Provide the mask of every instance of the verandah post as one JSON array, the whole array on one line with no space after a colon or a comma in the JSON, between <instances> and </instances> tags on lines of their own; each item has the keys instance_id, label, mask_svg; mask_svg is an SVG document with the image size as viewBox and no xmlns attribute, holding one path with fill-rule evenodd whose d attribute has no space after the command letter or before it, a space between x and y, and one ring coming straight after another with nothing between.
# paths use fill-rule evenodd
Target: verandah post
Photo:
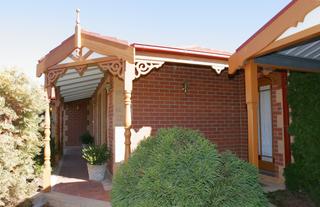
<instances>
[{"instance_id":1,"label":"verandah post","mask_svg":"<svg viewBox=\"0 0 320 207\"><path fill-rule=\"evenodd\" d=\"M125 114L124 126L125 132L124 131L125 141L125 152L124 159L126 162L129 158L131 153L131 129L132 125L131 114L132 113L131 108L131 96L133 84L134 74L135 65L127 62L125 62L124 75L124 94Z\"/></svg>"},{"instance_id":2,"label":"verandah post","mask_svg":"<svg viewBox=\"0 0 320 207\"><path fill-rule=\"evenodd\" d=\"M51 88L49 87L45 89L45 94L48 101L48 104L46 105L45 112L44 134L44 160L43 179L43 191L46 192L50 192L51 190L51 165L50 158L51 154L50 149L50 110L49 91L47 91Z\"/></svg>"},{"instance_id":3,"label":"verandah post","mask_svg":"<svg viewBox=\"0 0 320 207\"><path fill-rule=\"evenodd\" d=\"M249 60L245 66L245 77L246 99L247 108L248 122L248 152L249 162L257 167L258 167L258 83L257 66L254 62L254 60Z\"/></svg>"}]
</instances>

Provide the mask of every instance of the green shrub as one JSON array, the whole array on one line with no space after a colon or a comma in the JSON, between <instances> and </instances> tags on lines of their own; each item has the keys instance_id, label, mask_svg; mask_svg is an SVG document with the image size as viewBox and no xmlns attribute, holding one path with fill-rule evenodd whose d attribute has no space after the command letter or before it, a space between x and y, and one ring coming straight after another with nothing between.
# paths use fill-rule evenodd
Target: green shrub
<instances>
[{"instance_id":1,"label":"green shrub","mask_svg":"<svg viewBox=\"0 0 320 207\"><path fill-rule=\"evenodd\" d=\"M31 85L25 76L13 71L2 71L0 74L0 206L14 206L20 200L26 198L29 194L34 192L37 188L34 158L39 153L42 142L42 137L40 131L42 129L41 124L44 117L38 116L42 114L47 103L44 98L43 89Z\"/></svg>"},{"instance_id":2,"label":"green shrub","mask_svg":"<svg viewBox=\"0 0 320 207\"><path fill-rule=\"evenodd\" d=\"M44 160L44 145L42 145L40 151L34 158L35 166L34 166L36 174L40 176L43 170ZM56 164L56 160L55 157L58 152L56 148L55 139L56 138L52 137L50 139L50 161L52 169L57 163ZM42 131L41 136L44 137L44 133Z\"/></svg>"},{"instance_id":3,"label":"green shrub","mask_svg":"<svg viewBox=\"0 0 320 207\"><path fill-rule=\"evenodd\" d=\"M89 145L83 148L82 151L82 156L89 164L94 165L101 165L107 162L111 157L111 153L106 144L103 145Z\"/></svg>"},{"instance_id":4,"label":"green shrub","mask_svg":"<svg viewBox=\"0 0 320 207\"><path fill-rule=\"evenodd\" d=\"M155 137L151 137L141 142L136 150L128 161L120 166L113 178L112 201L112 206L117 207L127 206L136 207L189 206L194 207L201 206L205 207L210 206L224 206L253 207L266 206L266 199L258 182L258 177L257 170L249 164L239 159L230 153L224 153L220 155L212 144L199 133L188 129L175 128L171 129L161 129Z\"/></svg>"},{"instance_id":5,"label":"green shrub","mask_svg":"<svg viewBox=\"0 0 320 207\"><path fill-rule=\"evenodd\" d=\"M89 144L93 144L94 140L94 137L87 131L80 136L80 141L81 139L82 144L88 145Z\"/></svg>"},{"instance_id":6,"label":"green shrub","mask_svg":"<svg viewBox=\"0 0 320 207\"><path fill-rule=\"evenodd\" d=\"M288 100L291 110L291 115L292 121L289 128L290 134L294 136L294 142L292 145L292 154L294 158L294 162L286 168L284 173L286 180L286 184L289 190L294 191L303 191L309 194L312 199L320 206L320 161L319 163L320 155L320 105L320 74L314 73L303 73L293 72L289 74L288 95Z\"/></svg>"}]
</instances>

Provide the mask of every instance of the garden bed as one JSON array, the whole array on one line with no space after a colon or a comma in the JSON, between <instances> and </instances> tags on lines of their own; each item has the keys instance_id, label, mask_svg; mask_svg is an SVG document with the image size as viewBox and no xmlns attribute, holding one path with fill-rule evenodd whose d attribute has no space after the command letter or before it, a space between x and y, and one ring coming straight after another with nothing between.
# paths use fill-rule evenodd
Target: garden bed
<instances>
[{"instance_id":1,"label":"garden bed","mask_svg":"<svg viewBox=\"0 0 320 207\"><path fill-rule=\"evenodd\" d=\"M316 207L316 206L310 199L307 195L303 193L291 192L287 190L279 190L277 191L268 193L267 196L270 202L276 206L279 207Z\"/></svg>"}]
</instances>

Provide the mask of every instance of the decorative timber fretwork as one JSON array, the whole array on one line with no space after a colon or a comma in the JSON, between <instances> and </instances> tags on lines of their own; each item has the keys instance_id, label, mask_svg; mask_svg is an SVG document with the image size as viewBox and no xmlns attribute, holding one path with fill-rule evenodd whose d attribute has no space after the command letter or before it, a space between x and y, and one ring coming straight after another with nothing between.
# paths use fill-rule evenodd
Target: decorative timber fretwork
<instances>
[{"instance_id":1,"label":"decorative timber fretwork","mask_svg":"<svg viewBox=\"0 0 320 207\"><path fill-rule=\"evenodd\" d=\"M60 68L62 69L49 70L46 75L45 78L46 76L46 85L49 86L53 86L54 84L60 76L62 76L67 70L67 68Z\"/></svg>"},{"instance_id":2,"label":"decorative timber fretwork","mask_svg":"<svg viewBox=\"0 0 320 207\"><path fill-rule=\"evenodd\" d=\"M164 61L142 60L139 60L135 62L135 79L139 78L141 75L145 75L149 73L152 69L157 69L161 67L164 63Z\"/></svg>"},{"instance_id":3,"label":"decorative timber fretwork","mask_svg":"<svg viewBox=\"0 0 320 207\"><path fill-rule=\"evenodd\" d=\"M67 57L69 58L75 62L83 61L88 59L88 57L94 53L94 52L90 50L88 51L84 54L82 52L83 48L79 48L81 49L76 49L74 50L74 54L71 54Z\"/></svg>"},{"instance_id":4,"label":"decorative timber fretwork","mask_svg":"<svg viewBox=\"0 0 320 207\"><path fill-rule=\"evenodd\" d=\"M152 69L159 68L164 64L164 61L139 60L135 62L135 71L133 79L137 79L138 78L142 75L145 75L149 73ZM115 75L122 79L124 78L124 61L120 59L121 60L115 60L106 62L98 63L99 68L104 71L108 71L113 75Z\"/></svg>"},{"instance_id":5,"label":"decorative timber fretwork","mask_svg":"<svg viewBox=\"0 0 320 207\"><path fill-rule=\"evenodd\" d=\"M124 75L124 61L120 59L121 60L114 60L106 62L98 63L98 67L102 70L104 71L108 71L113 75L117 76L122 79L123 79Z\"/></svg>"},{"instance_id":6,"label":"decorative timber fretwork","mask_svg":"<svg viewBox=\"0 0 320 207\"><path fill-rule=\"evenodd\" d=\"M48 68L48 72L46 74L46 85L50 86L54 85L58 78L62 76L68 69L74 69L78 72L81 77L87 69L89 64L92 64L92 61L97 61L95 60L87 60L89 56L94 52L90 50L83 55L82 54L82 48L81 48L79 53L75 55L71 54L67 57L73 61L71 62L65 63L52 66L53 67Z\"/></svg>"},{"instance_id":7,"label":"decorative timber fretwork","mask_svg":"<svg viewBox=\"0 0 320 207\"><path fill-rule=\"evenodd\" d=\"M83 64L79 65L67 63L68 64L64 64L65 67L61 68L50 68L46 74L46 85L49 86L53 86L59 78L60 77L65 74L68 69L74 69L78 72L80 76L83 76L84 72L88 69L88 64ZM102 62L97 62L96 65L103 71L107 71L111 73L112 75L117 76L121 79L124 79L125 63L125 61L121 59L112 59L114 60L110 60ZM146 75L151 72L152 69L156 69L161 67L164 63L164 61L146 60L139 60L135 62L134 67L134 73L132 77L132 80L136 79L143 75Z\"/></svg>"},{"instance_id":8,"label":"decorative timber fretwork","mask_svg":"<svg viewBox=\"0 0 320 207\"><path fill-rule=\"evenodd\" d=\"M76 66L75 68L77 72L78 72L80 76L83 76L84 73L87 69L87 65L78 65L80 66Z\"/></svg>"},{"instance_id":9,"label":"decorative timber fretwork","mask_svg":"<svg viewBox=\"0 0 320 207\"><path fill-rule=\"evenodd\" d=\"M211 68L216 71L217 74L221 74L222 71L227 68L227 65L223 64L215 63L211 65Z\"/></svg>"}]
</instances>

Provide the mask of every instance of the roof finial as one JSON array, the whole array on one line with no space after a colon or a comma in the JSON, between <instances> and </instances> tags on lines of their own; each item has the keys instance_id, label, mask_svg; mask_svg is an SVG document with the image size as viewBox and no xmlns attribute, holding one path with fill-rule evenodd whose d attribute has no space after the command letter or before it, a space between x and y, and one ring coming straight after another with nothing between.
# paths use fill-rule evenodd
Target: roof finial
<instances>
[{"instance_id":1,"label":"roof finial","mask_svg":"<svg viewBox=\"0 0 320 207\"><path fill-rule=\"evenodd\" d=\"M81 57L82 54L80 53L82 52L81 49L82 45L81 47L81 33L80 16L80 9L78 9L80 8L76 9L77 16L76 20L75 35L75 39L76 51L76 55L79 57Z\"/></svg>"},{"instance_id":2,"label":"roof finial","mask_svg":"<svg viewBox=\"0 0 320 207\"><path fill-rule=\"evenodd\" d=\"M77 15L76 19L76 23L77 25L80 24L80 10L78 7L76 10L76 17Z\"/></svg>"}]
</instances>

